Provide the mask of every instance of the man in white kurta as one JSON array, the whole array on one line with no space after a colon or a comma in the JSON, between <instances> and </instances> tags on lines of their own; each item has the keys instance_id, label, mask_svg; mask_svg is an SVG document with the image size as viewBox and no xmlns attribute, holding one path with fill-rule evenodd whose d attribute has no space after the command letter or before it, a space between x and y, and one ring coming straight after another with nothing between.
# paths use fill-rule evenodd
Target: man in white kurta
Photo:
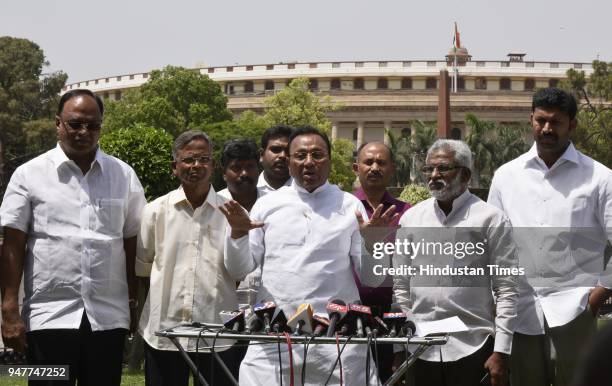
<instances>
[{"instance_id":1,"label":"man in white kurta","mask_svg":"<svg viewBox=\"0 0 612 386\"><path fill-rule=\"evenodd\" d=\"M489 193L488 202L504 211L515 229L520 264L526 268L527 280L521 284L517 311L518 315L513 344L511 383L530 386L566 385L571 383L580 353L589 342L595 330L595 317L600 307L612 292L612 268L605 266L606 245L612 243L612 170L578 151L570 140L577 125L576 113L577 103L573 97L560 89L550 88L537 91L533 97L531 121L535 143L529 151L499 168L495 173Z\"/></svg>"},{"instance_id":2,"label":"man in white kurta","mask_svg":"<svg viewBox=\"0 0 612 386\"><path fill-rule=\"evenodd\" d=\"M292 184L258 200L250 212L251 220L241 223L237 220L242 211L234 201L221 208L227 216L232 228L226 241L225 267L234 276L246 275L258 267L262 267L262 284L258 299L274 301L290 317L301 303L310 303L316 312L324 313L326 305L330 299L342 299L348 303L358 299L358 291L352 275L351 263L358 267L360 263L361 239L356 212L367 218L363 205L353 196L328 183L331 149L326 136L311 128L301 128L290 138L290 172L294 180ZM270 385L280 383L277 344L264 345L251 345L240 369L240 383L244 385ZM332 345L313 345L309 348L306 372L306 385L324 385L337 357L337 348ZM347 345L342 355L343 380L345 384L365 383L366 346ZM283 383L289 384L289 359L285 343L281 346ZM293 349L294 373L300 375L303 362L303 347ZM337 366L329 384L338 384L340 379L339 365ZM375 369L370 378L376 382Z\"/></svg>"},{"instance_id":3,"label":"man in white kurta","mask_svg":"<svg viewBox=\"0 0 612 386\"><path fill-rule=\"evenodd\" d=\"M181 184L179 188L145 205L138 241L138 252L136 262L136 272L139 277L150 277L150 288L140 321L140 332L145 341L145 379L148 386L179 386L188 384L189 370L186 363L172 342L168 339L155 336L156 331L194 322L211 323L221 323L219 311L237 309L235 278L229 275L223 264L223 247L227 222L224 216L216 208L227 200L216 194L210 183L213 167L211 156L212 144L207 134L195 130L185 132L178 136L174 143L172 169ZM211 383L213 378L219 384L229 384L229 380L218 365L211 364L211 355L202 339L179 338L180 343L198 365L201 375ZM237 376L239 363L244 351L230 346L234 342L218 340L215 349L231 371Z\"/></svg>"},{"instance_id":4,"label":"man in white kurta","mask_svg":"<svg viewBox=\"0 0 612 386\"><path fill-rule=\"evenodd\" d=\"M394 255L394 266L400 267L406 264L415 267L452 267L458 271L449 275L394 275L394 291L398 302L407 313L413 313L416 323L436 321L457 316L467 325L468 331L451 333L447 345L430 347L414 364L415 384L419 386L450 386L477 385L486 373L490 375L492 385L505 385L508 377L509 356L511 352L513 321L516 317L517 283L518 272L516 252L509 221L499 209L484 202L467 189L471 174L471 151L463 141L439 139L428 151L423 173L427 180L427 187L433 197L416 205L401 217L398 239L424 240L435 243L450 242L456 244L481 243L481 249L466 250L464 254L417 253L416 256ZM473 275L457 273L466 268L482 271ZM492 266L496 267L492 273L488 268ZM402 352L398 359L406 358Z\"/></svg>"}]
</instances>

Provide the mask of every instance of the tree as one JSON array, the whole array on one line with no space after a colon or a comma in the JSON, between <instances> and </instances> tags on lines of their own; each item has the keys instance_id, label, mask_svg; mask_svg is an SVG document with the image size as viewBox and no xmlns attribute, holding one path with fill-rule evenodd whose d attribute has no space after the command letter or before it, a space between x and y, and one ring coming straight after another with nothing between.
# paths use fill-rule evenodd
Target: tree
<instances>
[{"instance_id":1,"label":"tree","mask_svg":"<svg viewBox=\"0 0 612 386\"><path fill-rule=\"evenodd\" d=\"M173 137L163 130L140 124L137 125L128 129L120 129L102 134L100 141L100 146L105 152L118 158L130 165L135 171L143 187L148 201L157 198L176 188L178 184L173 178L171 169Z\"/></svg>"},{"instance_id":2,"label":"tree","mask_svg":"<svg viewBox=\"0 0 612 386\"><path fill-rule=\"evenodd\" d=\"M208 134L213 143L213 159L221 161L221 153L224 143L232 139L250 139L258 143L263 133L268 126L263 119L252 111L247 111L233 121L227 121L205 125L199 128ZM219 163L215 168L211 182L218 190L225 186L225 182L222 177L222 171Z\"/></svg>"},{"instance_id":3,"label":"tree","mask_svg":"<svg viewBox=\"0 0 612 386\"><path fill-rule=\"evenodd\" d=\"M105 129L109 131L132 127L139 123L149 126L163 129L175 137L188 129L225 121L233 119L231 113L227 108L227 98L223 93L219 85L201 72L178 67L168 66L161 70L155 70L150 73L149 81L138 89L128 91L121 100L108 102L105 120Z\"/></svg>"},{"instance_id":4,"label":"tree","mask_svg":"<svg viewBox=\"0 0 612 386\"><path fill-rule=\"evenodd\" d=\"M466 114L466 124L470 127L470 131L466 137L465 141L471 149L473 158L472 181L472 186L477 187L489 187L494 172L497 168L522 154L528 150L529 145L525 139L531 130L529 126L514 125L512 126L501 125L494 122L480 120L474 114Z\"/></svg>"},{"instance_id":5,"label":"tree","mask_svg":"<svg viewBox=\"0 0 612 386\"><path fill-rule=\"evenodd\" d=\"M411 140L410 136L402 135L398 137L393 134L390 130L386 129L385 133L389 139L388 145L394 156L394 158L396 169L395 173L392 179L392 184L399 186L404 186L410 183L410 179L412 166L412 154L410 148L410 144Z\"/></svg>"},{"instance_id":6,"label":"tree","mask_svg":"<svg viewBox=\"0 0 612 386\"><path fill-rule=\"evenodd\" d=\"M398 138L394 134L387 129L386 133L389 139L389 146L394 154L396 166L396 174L393 181L399 186L408 185L411 181L416 182L420 174L417 172L424 163L427 150L435 141L437 137L437 132L435 127L418 120L411 122L414 131L414 135L403 135Z\"/></svg>"},{"instance_id":7,"label":"tree","mask_svg":"<svg viewBox=\"0 0 612 386\"><path fill-rule=\"evenodd\" d=\"M491 122L479 120L474 114L467 114L465 120L470 130L465 139L465 141L470 148L473 156L472 179L472 183L474 187L480 187L481 183L481 175L487 170L491 170L493 163L493 158L494 148L491 136L495 129L495 124Z\"/></svg>"},{"instance_id":8,"label":"tree","mask_svg":"<svg viewBox=\"0 0 612 386\"><path fill-rule=\"evenodd\" d=\"M42 120L49 121L53 119L59 96L59 92L66 82L67 76L63 71L43 75L43 70L49 63L45 60L44 53L36 43L25 39L3 36L0 40L0 196L4 190L8 177L17 166L43 151L48 149L54 145L54 141L48 141L49 130L39 130ZM39 123L25 124L32 121ZM54 133L50 138L56 138ZM46 122L43 126L49 126Z\"/></svg>"},{"instance_id":9,"label":"tree","mask_svg":"<svg viewBox=\"0 0 612 386\"><path fill-rule=\"evenodd\" d=\"M577 117L578 125L572 139L578 148L583 152L609 167L612 167L612 155L610 151L612 144L612 62L608 63L596 60L592 62L593 72L588 79L583 71L577 71L571 68L567 72L568 79L560 84L561 87L574 94L580 103Z\"/></svg>"},{"instance_id":10,"label":"tree","mask_svg":"<svg viewBox=\"0 0 612 386\"><path fill-rule=\"evenodd\" d=\"M308 78L299 78L293 80L289 85L274 95L265 99L265 112L263 119L267 126L282 124L295 127L307 125L315 127L329 135L331 130L331 123L327 117L328 113L337 110L341 105L331 103L330 96L320 97L308 90ZM343 139L332 140L332 168L329 179L333 183L337 184L344 190L351 190L355 176L351 168L354 147L351 141Z\"/></svg>"},{"instance_id":11,"label":"tree","mask_svg":"<svg viewBox=\"0 0 612 386\"><path fill-rule=\"evenodd\" d=\"M399 197L400 200L410 203L413 206L431 197L431 196L428 190L425 186L413 184L405 186Z\"/></svg>"},{"instance_id":12,"label":"tree","mask_svg":"<svg viewBox=\"0 0 612 386\"><path fill-rule=\"evenodd\" d=\"M336 110L341 106L332 103L329 96L320 97L308 90L309 78L299 78L291 81L289 85L277 93L273 96L266 98L265 103L265 113L264 117L266 121L272 124L282 124L296 127L298 126L309 125L323 130L329 132L331 128L331 123L327 117L328 113Z\"/></svg>"}]
</instances>

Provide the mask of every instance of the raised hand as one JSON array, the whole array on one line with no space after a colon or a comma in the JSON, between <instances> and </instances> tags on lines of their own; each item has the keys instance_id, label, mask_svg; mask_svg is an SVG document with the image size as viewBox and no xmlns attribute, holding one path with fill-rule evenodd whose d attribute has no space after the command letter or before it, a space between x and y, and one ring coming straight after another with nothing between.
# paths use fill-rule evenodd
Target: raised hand
<instances>
[{"instance_id":1,"label":"raised hand","mask_svg":"<svg viewBox=\"0 0 612 386\"><path fill-rule=\"evenodd\" d=\"M250 218L248 212L239 203L234 200L230 200L218 208L225 216L232 230L231 238L239 238L247 234L252 229L263 227L263 222L258 221L254 221Z\"/></svg>"},{"instance_id":2,"label":"raised hand","mask_svg":"<svg viewBox=\"0 0 612 386\"><path fill-rule=\"evenodd\" d=\"M390 206L383 214L383 205L379 204L375 209L370 219L366 221L362 216L361 212L357 211L356 214L357 220L359 224L360 230L363 232L366 228L383 227L388 227L390 223L396 220L399 216L399 214L395 212L396 206L394 205Z\"/></svg>"}]
</instances>

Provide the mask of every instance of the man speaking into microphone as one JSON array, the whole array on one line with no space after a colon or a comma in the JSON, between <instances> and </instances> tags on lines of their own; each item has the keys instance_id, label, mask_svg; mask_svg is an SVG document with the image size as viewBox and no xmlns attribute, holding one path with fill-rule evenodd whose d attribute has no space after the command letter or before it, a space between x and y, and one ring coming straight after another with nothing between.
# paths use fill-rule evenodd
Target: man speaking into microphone
<instances>
[{"instance_id":1,"label":"man speaking into microphone","mask_svg":"<svg viewBox=\"0 0 612 386\"><path fill-rule=\"evenodd\" d=\"M326 135L311 127L297 128L289 140L289 168L293 183L259 199L252 208L249 216L236 202L231 201L220 208L227 218L231 228L226 238L225 265L232 276L242 276L262 266L262 281L259 298L271 300L288 315L293 315L299 303L310 303L316 313L324 313L329 299L343 299L347 301L359 298L358 291L352 274L351 263L360 267L361 246L360 225L365 228L386 221L390 221L391 213L385 213L366 223L357 219L356 213L360 213L362 218L367 218L364 207L358 199L327 181L331 167L331 145ZM251 345L240 369L240 383L246 385L268 385L280 383L277 344L267 345ZM324 385L338 354L334 345L311 345L307 354L306 384ZM343 380L345 384L362 384L366 379L364 368L367 346L347 345L342 355ZM285 344L282 348L282 383L290 384L289 358ZM294 371L298 375L303 363L303 348L293 350ZM336 367L329 384L340 384L340 365ZM374 370L370 376L372 384L377 381Z\"/></svg>"}]
</instances>

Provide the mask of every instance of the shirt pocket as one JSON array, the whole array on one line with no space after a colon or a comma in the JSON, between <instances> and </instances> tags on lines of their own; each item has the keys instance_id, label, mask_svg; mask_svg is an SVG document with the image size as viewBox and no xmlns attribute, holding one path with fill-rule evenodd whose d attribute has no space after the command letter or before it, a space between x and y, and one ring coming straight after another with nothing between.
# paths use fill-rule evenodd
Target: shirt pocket
<instances>
[{"instance_id":1,"label":"shirt pocket","mask_svg":"<svg viewBox=\"0 0 612 386\"><path fill-rule=\"evenodd\" d=\"M33 207L32 212L32 217L31 224L32 232L35 234L45 234L49 232L48 227L48 212L45 208L44 205L39 203Z\"/></svg>"},{"instance_id":2,"label":"shirt pocket","mask_svg":"<svg viewBox=\"0 0 612 386\"><path fill-rule=\"evenodd\" d=\"M572 228L591 227L596 226L596 220L594 216L594 200L590 197L586 195L580 195L571 200L571 221L570 225Z\"/></svg>"},{"instance_id":3,"label":"shirt pocket","mask_svg":"<svg viewBox=\"0 0 612 386\"><path fill-rule=\"evenodd\" d=\"M96 219L96 231L111 236L118 237L122 237L123 233L124 215L124 199L102 198L104 199L98 199L94 208Z\"/></svg>"}]
</instances>

